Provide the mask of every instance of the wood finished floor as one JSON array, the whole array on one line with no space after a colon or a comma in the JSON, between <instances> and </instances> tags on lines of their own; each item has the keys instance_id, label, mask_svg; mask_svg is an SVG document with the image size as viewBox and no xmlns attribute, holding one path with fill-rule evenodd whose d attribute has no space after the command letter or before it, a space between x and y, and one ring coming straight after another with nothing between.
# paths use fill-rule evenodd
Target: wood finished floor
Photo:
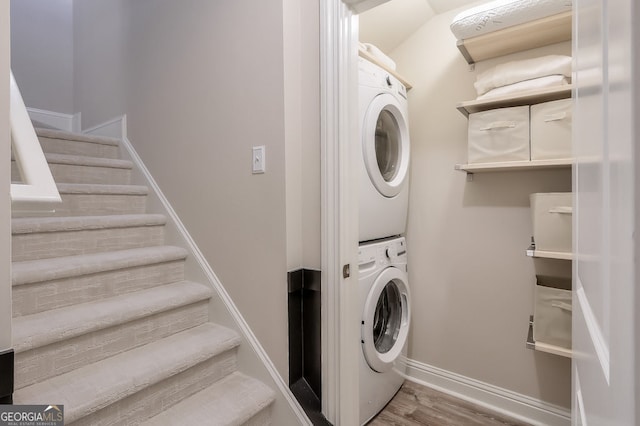
<instances>
[{"instance_id":1,"label":"wood finished floor","mask_svg":"<svg viewBox=\"0 0 640 426\"><path fill-rule=\"evenodd\" d=\"M513 426L530 426L530 425L487 410L476 405L406 380L403 386L389 404L367 426Z\"/></svg>"}]
</instances>

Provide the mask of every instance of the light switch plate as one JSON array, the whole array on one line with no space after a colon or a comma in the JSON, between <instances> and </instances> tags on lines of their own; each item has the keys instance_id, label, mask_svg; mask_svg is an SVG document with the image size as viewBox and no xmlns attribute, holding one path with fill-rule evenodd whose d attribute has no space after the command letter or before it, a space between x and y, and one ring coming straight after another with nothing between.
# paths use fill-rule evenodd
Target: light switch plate
<instances>
[{"instance_id":1,"label":"light switch plate","mask_svg":"<svg viewBox=\"0 0 640 426\"><path fill-rule=\"evenodd\" d=\"M265 173L265 145L261 146L254 146L252 149L252 173L255 174Z\"/></svg>"}]
</instances>

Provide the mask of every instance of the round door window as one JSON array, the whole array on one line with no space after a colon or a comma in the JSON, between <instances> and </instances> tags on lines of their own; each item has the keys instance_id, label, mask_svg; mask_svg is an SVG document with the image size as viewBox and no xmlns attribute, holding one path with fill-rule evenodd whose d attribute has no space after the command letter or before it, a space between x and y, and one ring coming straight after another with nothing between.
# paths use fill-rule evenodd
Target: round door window
<instances>
[{"instance_id":1,"label":"round door window","mask_svg":"<svg viewBox=\"0 0 640 426\"><path fill-rule=\"evenodd\" d=\"M383 110L378 117L375 133L375 151L378 168L383 179L387 182L392 181L397 174L398 170L400 151L400 134L397 122L393 114L387 110Z\"/></svg>"},{"instance_id":2,"label":"round door window","mask_svg":"<svg viewBox=\"0 0 640 426\"><path fill-rule=\"evenodd\" d=\"M362 345L365 358L369 366L375 371L382 372L390 370L396 360L401 354L407 339L410 320L409 292L406 273L397 267L388 267L380 273L373 283L365 301L362 324Z\"/></svg>"},{"instance_id":3,"label":"round door window","mask_svg":"<svg viewBox=\"0 0 640 426\"><path fill-rule=\"evenodd\" d=\"M377 190L385 197L393 197L399 194L408 173L409 163L409 135L406 121L403 115L401 107L397 99L391 95L386 93L378 96L371 102L364 119L362 137L363 157L368 176Z\"/></svg>"}]
</instances>

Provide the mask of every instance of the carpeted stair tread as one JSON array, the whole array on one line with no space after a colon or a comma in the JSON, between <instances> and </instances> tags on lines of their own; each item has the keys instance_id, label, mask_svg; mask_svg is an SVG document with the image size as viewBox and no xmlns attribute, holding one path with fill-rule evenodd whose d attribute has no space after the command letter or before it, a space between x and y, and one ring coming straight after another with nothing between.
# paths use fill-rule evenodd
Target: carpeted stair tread
<instances>
[{"instance_id":1,"label":"carpeted stair tread","mask_svg":"<svg viewBox=\"0 0 640 426\"><path fill-rule=\"evenodd\" d=\"M147 226L157 226L166 224L166 217L161 214L129 214L125 215L86 216L52 217L16 218L12 220L12 235L34 233L57 232L105 229Z\"/></svg>"},{"instance_id":2,"label":"carpeted stair tread","mask_svg":"<svg viewBox=\"0 0 640 426\"><path fill-rule=\"evenodd\" d=\"M214 424L219 426L228 425L241 425L274 402L275 395L273 391L261 382L238 372L234 372L216 383L176 404L158 415L141 424L141 426L188 425L197 425Z\"/></svg>"},{"instance_id":3,"label":"carpeted stair tread","mask_svg":"<svg viewBox=\"0 0 640 426\"><path fill-rule=\"evenodd\" d=\"M53 139L59 139L100 144L105 145L118 146L120 143L119 139L110 137L82 134L53 129L43 128L34 128L38 137L41 137Z\"/></svg>"},{"instance_id":4,"label":"carpeted stair tread","mask_svg":"<svg viewBox=\"0 0 640 426\"><path fill-rule=\"evenodd\" d=\"M66 183L58 183L57 187L60 194L83 194L106 195L148 195L148 187L141 185L134 185L92 184Z\"/></svg>"},{"instance_id":5,"label":"carpeted stair tread","mask_svg":"<svg viewBox=\"0 0 640 426\"><path fill-rule=\"evenodd\" d=\"M183 248L171 246L156 246L108 252L46 259L12 262L12 282L13 286L64 278L113 270L186 259L188 252Z\"/></svg>"},{"instance_id":6,"label":"carpeted stair tread","mask_svg":"<svg viewBox=\"0 0 640 426\"><path fill-rule=\"evenodd\" d=\"M120 354L18 390L13 394L14 404L48 404L52 401L65 406L65 422L70 423L160 382L239 345L240 339L234 331L211 323L207 323L135 349Z\"/></svg>"},{"instance_id":7,"label":"carpeted stair tread","mask_svg":"<svg viewBox=\"0 0 640 426\"><path fill-rule=\"evenodd\" d=\"M16 353L36 348L84 334L111 327L131 321L208 299L214 294L211 289L203 284L186 281L164 285L109 298L19 317L13 319L13 346Z\"/></svg>"},{"instance_id":8,"label":"carpeted stair tread","mask_svg":"<svg viewBox=\"0 0 640 426\"><path fill-rule=\"evenodd\" d=\"M76 165L80 166L97 167L124 169L133 169L133 162L126 160L87 156L52 153L44 153L45 157L48 163L53 164Z\"/></svg>"}]
</instances>

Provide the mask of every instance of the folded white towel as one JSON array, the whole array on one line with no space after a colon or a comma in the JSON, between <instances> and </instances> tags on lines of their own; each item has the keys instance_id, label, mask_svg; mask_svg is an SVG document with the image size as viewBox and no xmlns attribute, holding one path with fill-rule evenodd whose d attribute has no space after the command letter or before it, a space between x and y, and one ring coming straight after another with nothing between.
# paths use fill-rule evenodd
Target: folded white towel
<instances>
[{"instance_id":1,"label":"folded white towel","mask_svg":"<svg viewBox=\"0 0 640 426\"><path fill-rule=\"evenodd\" d=\"M458 40L466 39L546 17L564 12L570 12L572 8L572 0L495 0L466 10L455 16L450 27L452 32Z\"/></svg>"},{"instance_id":2,"label":"folded white towel","mask_svg":"<svg viewBox=\"0 0 640 426\"><path fill-rule=\"evenodd\" d=\"M396 64L393 60L374 45L369 43L364 43L360 42L359 45L360 48L372 56L381 63L393 70L396 70Z\"/></svg>"},{"instance_id":3,"label":"folded white towel","mask_svg":"<svg viewBox=\"0 0 640 426\"><path fill-rule=\"evenodd\" d=\"M530 90L566 85L570 84L570 78L566 77L563 75L553 75L549 76L541 77L512 84L496 88L493 89L478 97L477 100L482 100L507 95L518 93Z\"/></svg>"},{"instance_id":4,"label":"folded white towel","mask_svg":"<svg viewBox=\"0 0 640 426\"><path fill-rule=\"evenodd\" d=\"M478 75L474 85L479 96L493 89L523 81L551 75L563 75L567 77L571 76L572 57L563 55L549 55L541 57L504 63L488 70Z\"/></svg>"}]
</instances>

